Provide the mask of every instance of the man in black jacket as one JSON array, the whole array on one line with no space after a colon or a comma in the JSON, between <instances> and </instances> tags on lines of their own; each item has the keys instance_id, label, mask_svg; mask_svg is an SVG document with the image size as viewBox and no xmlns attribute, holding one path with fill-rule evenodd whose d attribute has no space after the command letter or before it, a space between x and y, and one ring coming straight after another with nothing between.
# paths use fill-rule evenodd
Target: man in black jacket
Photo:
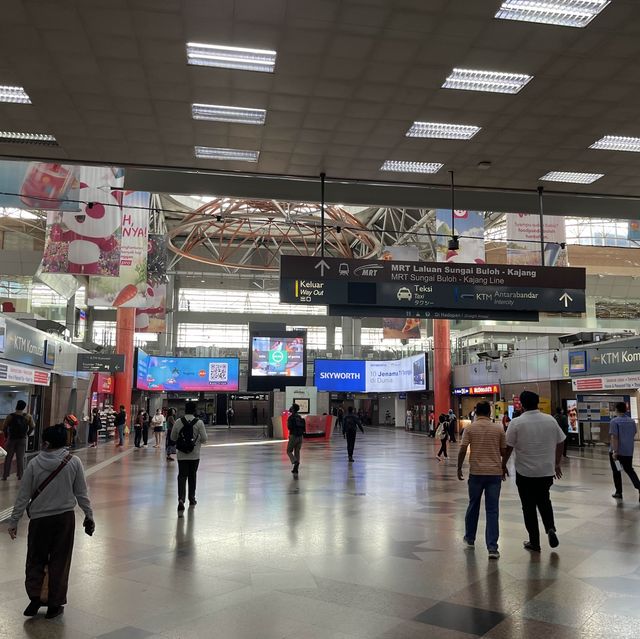
<instances>
[{"instance_id":1,"label":"man in black jacket","mask_svg":"<svg viewBox=\"0 0 640 639\"><path fill-rule=\"evenodd\" d=\"M294 403L290 409L290 415L287 421L287 425L289 432L289 437L287 449L287 454L293 466L291 473L297 476L300 463L300 453L306 426L305 421L299 414L300 406Z\"/></svg>"},{"instance_id":2,"label":"man in black jacket","mask_svg":"<svg viewBox=\"0 0 640 639\"><path fill-rule=\"evenodd\" d=\"M358 427L363 434L364 432L360 418L353 413L353 406L348 406L347 413L343 420L343 434L347 440L347 445L349 462L354 462L353 454Z\"/></svg>"},{"instance_id":3,"label":"man in black jacket","mask_svg":"<svg viewBox=\"0 0 640 639\"><path fill-rule=\"evenodd\" d=\"M124 434L127 417L124 405L119 406L120 411L116 415L114 421L114 425L116 429L117 441L116 447L120 447L124 446Z\"/></svg>"}]
</instances>

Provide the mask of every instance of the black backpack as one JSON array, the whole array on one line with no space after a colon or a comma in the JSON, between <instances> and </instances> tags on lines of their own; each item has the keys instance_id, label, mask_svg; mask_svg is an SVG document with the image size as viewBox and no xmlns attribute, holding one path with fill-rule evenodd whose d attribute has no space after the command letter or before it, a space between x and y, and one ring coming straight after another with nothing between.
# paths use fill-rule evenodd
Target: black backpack
<instances>
[{"instance_id":1,"label":"black backpack","mask_svg":"<svg viewBox=\"0 0 640 639\"><path fill-rule=\"evenodd\" d=\"M10 439L23 439L27 437L29 429L26 417L22 414L17 414L13 413L7 431Z\"/></svg>"},{"instance_id":2,"label":"black backpack","mask_svg":"<svg viewBox=\"0 0 640 639\"><path fill-rule=\"evenodd\" d=\"M186 422L185 418L181 418L184 427L180 431L176 443L176 447L178 451L188 454L194 450L198 435L194 431L194 427L197 423L199 421L197 417L190 422Z\"/></svg>"}]
</instances>

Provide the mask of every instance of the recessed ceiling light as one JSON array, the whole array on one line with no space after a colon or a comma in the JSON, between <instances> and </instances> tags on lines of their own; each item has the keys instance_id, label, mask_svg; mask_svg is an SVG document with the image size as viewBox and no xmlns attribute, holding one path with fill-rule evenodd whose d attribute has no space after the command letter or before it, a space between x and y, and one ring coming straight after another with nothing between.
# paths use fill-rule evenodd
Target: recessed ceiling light
<instances>
[{"instance_id":1,"label":"recessed ceiling light","mask_svg":"<svg viewBox=\"0 0 640 639\"><path fill-rule=\"evenodd\" d=\"M437 172L443 167L443 163L434 163L424 162L408 161L386 160L380 168L381 171L387 171L411 173L417 173L432 174Z\"/></svg>"},{"instance_id":2,"label":"recessed ceiling light","mask_svg":"<svg viewBox=\"0 0 640 639\"><path fill-rule=\"evenodd\" d=\"M572 27L585 27L609 4L611 0L504 0L495 17L502 19L549 24Z\"/></svg>"},{"instance_id":3,"label":"recessed ceiling light","mask_svg":"<svg viewBox=\"0 0 640 639\"><path fill-rule=\"evenodd\" d=\"M592 144L589 148L594 149L609 150L633 152L640 152L640 137L629 137L623 136L607 135Z\"/></svg>"},{"instance_id":4,"label":"recessed ceiling light","mask_svg":"<svg viewBox=\"0 0 640 639\"><path fill-rule=\"evenodd\" d=\"M33 133L18 132L0 131L0 142L23 143L44 145L53 146L57 146L57 141L54 136L49 134Z\"/></svg>"},{"instance_id":5,"label":"recessed ceiling light","mask_svg":"<svg viewBox=\"0 0 640 639\"><path fill-rule=\"evenodd\" d=\"M274 73L277 52L269 50L234 47L196 43L187 43L187 53L188 63L192 65L208 66L221 68Z\"/></svg>"},{"instance_id":6,"label":"recessed ceiling light","mask_svg":"<svg viewBox=\"0 0 640 639\"><path fill-rule=\"evenodd\" d=\"M27 104L31 104L31 100L25 91L23 87L17 86L0 85L0 102L14 103Z\"/></svg>"},{"instance_id":7,"label":"recessed ceiling light","mask_svg":"<svg viewBox=\"0 0 640 639\"><path fill-rule=\"evenodd\" d=\"M217 160L229 160L253 162L258 162L259 151L222 148L197 146L195 148L195 158Z\"/></svg>"},{"instance_id":8,"label":"recessed ceiling light","mask_svg":"<svg viewBox=\"0 0 640 639\"><path fill-rule=\"evenodd\" d=\"M443 88L478 91L514 94L519 92L534 76L524 74L479 70L454 68L443 85Z\"/></svg>"},{"instance_id":9,"label":"recessed ceiling light","mask_svg":"<svg viewBox=\"0 0 640 639\"><path fill-rule=\"evenodd\" d=\"M593 173L572 172L558 171L550 172L539 178L542 181L547 181L562 182L584 184L590 184L603 177L605 174Z\"/></svg>"},{"instance_id":10,"label":"recessed ceiling light","mask_svg":"<svg viewBox=\"0 0 640 639\"><path fill-rule=\"evenodd\" d=\"M192 119L245 124L264 125L266 117L266 110L260 109L215 105L198 104L192 104Z\"/></svg>"},{"instance_id":11,"label":"recessed ceiling light","mask_svg":"<svg viewBox=\"0 0 640 639\"><path fill-rule=\"evenodd\" d=\"M407 133L407 137L448 139L469 140L481 130L481 127L469 125L438 123L415 121Z\"/></svg>"}]
</instances>

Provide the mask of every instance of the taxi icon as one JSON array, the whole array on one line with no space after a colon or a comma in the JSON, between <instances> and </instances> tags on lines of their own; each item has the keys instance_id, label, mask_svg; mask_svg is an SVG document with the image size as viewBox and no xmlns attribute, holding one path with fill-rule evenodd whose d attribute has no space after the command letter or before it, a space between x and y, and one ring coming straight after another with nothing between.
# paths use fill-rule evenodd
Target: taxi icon
<instances>
[{"instance_id":1,"label":"taxi icon","mask_svg":"<svg viewBox=\"0 0 640 639\"><path fill-rule=\"evenodd\" d=\"M412 300L413 295L409 289L405 287L401 287L398 291L397 295L397 299L400 300L406 300L408 301Z\"/></svg>"}]
</instances>

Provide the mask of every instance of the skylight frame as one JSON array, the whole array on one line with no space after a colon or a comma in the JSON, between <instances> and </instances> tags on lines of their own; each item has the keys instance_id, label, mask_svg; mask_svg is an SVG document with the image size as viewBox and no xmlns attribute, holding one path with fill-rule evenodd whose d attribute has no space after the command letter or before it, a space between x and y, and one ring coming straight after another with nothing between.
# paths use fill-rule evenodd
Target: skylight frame
<instances>
[{"instance_id":1,"label":"skylight frame","mask_svg":"<svg viewBox=\"0 0 640 639\"><path fill-rule=\"evenodd\" d=\"M202 43L188 42L186 46L187 52L187 63L191 65L229 69L270 73L274 73L277 56L277 52L273 50L239 47Z\"/></svg>"},{"instance_id":2,"label":"skylight frame","mask_svg":"<svg viewBox=\"0 0 640 639\"><path fill-rule=\"evenodd\" d=\"M194 149L195 157L198 159L228 161L258 162L260 153L259 151L238 149L219 147L195 146Z\"/></svg>"},{"instance_id":3,"label":"skylight frame","mask_svg":"<svg viewBox=\"0 0 640 639\"><path fill-rule=\"evenodd\" d=\"M212 121L230 123L254 125L264 125L266 120L266 109L251 108L220 105L212 105L200 103L192 103L192 119L202 121Z\"/></svg>"},{"instance_id":4,"label":"skylight frame","mask_svg":"<svg viewBox=\"0 0 640 639\"><path fill-rule=\"evenodd\" d=\"M494 16L496 19L509 20L577 28L584 28L594 19L610 4L612 0L503 0L502 4Z\"/></svg>"},{"instance_id":5,"label":"skylight frame","mask_svg":"<svg viewBox=\"0 0 640 639\"><path fill-rule=\"evenodd\" d=\"M407 132L405 137L416 138L444 139L468 141L481 131L482 127L471 125L444 123L440 123L421 121L415 121Z\"/></svg>"},{"instance_id":6,"label":"skylight frame","mask_svg":"<svg viewBox=\"0 0 640 639\"><path fill-rule=\"evenodd\" d=\"M516 95L535 77L527 74L489 70L458 68L454 68L444 82L442 88L451 89Z\"/></svg>"}]
</instances>

